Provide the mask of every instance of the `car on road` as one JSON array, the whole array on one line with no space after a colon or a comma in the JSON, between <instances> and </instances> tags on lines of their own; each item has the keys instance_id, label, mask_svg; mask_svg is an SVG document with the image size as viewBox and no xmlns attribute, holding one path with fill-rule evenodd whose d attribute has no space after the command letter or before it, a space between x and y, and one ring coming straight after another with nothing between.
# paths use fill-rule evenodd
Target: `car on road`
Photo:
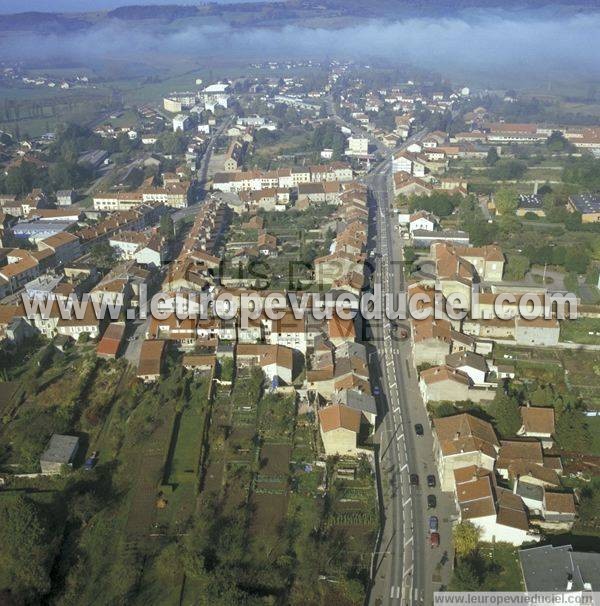
<instances>
[{"instance_id":1,"label":"car on road","mask_svg":"<svg viewBox=\"0 0 600 606\"><path fill-rule=\"evenodd\" d=\"M424 434L424 429L422 424L418 423L414 425L415 429L415 432L417 436L423 436Z\"/></svg>"},{"instance_id":2,"label":"car on road","mask_svg":"<svg viewBox=\"0 0 600 606\"><path fill-rule=\"evenodd\" d=\"M436 486L436 479L434 475L428 475L427 478L427 483L428 487L432 488Z\"/></svg>"},{"instance_id":3,"label":"car on road","mask_svg":"<svg viewBox=\"0 0 600 606\"><path fill-rule=\"evenodd\" d=\"M435 495L430 494L427 498L427 505L429 509L431 509L435 508L437 504L437 500Z\"/></svg>"},{"instance_id":4,"label":"car on road","mask_svg":"<svg viewBox=\"0 0 600 606\"><path fill-rule=\"evenodd\" d=\"M375 386L373 389L373 395L376 396L376 397L381 395L381 391L379 386Z\"/></svg>"},{"instance_id":5,"label":"car on road","mask_svg":"<svg viewBox=\"0 0 600 606\"><path fill-rule=\"evenodd\" d=\"M410 474L410 484L414 486L418 486L419 484L419 476L416 474Z\"/></svg>"},{"instance_id":6,"label":"car on road","mask_svg":"<svg viewBox=\"0 0 600 606\"><path fill-rule=\"evenodd\" d=\"M438 530L438 520L437 516L430 516L429 519L429 530L432 532L437 532Z\"/></svg>"},{"instance_id":7,"label":"car on road","mask_svg":"<svg viewBox=\"0 0 600 606\"><path fill-rule=\"evenodd\" d=\"M437 547L439 546L440 542L440 537L438 532L432 532L430 535L430 544L432 548Z\"/></svg>"}]
</instances>

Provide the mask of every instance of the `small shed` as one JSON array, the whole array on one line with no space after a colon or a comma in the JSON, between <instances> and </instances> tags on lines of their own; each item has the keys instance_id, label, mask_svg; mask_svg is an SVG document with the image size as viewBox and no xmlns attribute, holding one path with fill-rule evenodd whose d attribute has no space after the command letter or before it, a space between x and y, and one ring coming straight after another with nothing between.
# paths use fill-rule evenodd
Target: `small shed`
<instances>
[{"instance_id":1,"label":"small shed","mask_svg":"<svg viewBox=\"0 0 600 606\"><path fill-rule=\"evenodd\" d=\"M57 434L53 434L47 448L40 458L40 462L42 474L51 475L60 473L64 465L72 466L72 464L77 452L79 444L79 438L75 436Z\"/></svg>"}]
</instances>

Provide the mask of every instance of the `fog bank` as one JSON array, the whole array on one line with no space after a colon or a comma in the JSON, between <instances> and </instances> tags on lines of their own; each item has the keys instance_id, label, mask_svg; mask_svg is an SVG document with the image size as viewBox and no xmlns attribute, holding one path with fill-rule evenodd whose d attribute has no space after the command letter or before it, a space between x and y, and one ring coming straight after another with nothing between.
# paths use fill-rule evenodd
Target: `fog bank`
<instances>
[{"instance_id":1,"label":"fog bank","mask_svg":"<svg viewBox=\"0 0 600 606\"><path fill-rule=\"evenodd\" d=\"M0 40L0 57L31 60L39 57L72 58L96 62L103 59L123 59L150 61L156 53L199 58L217 57L259 59L263 58L294 57L367 59L382 58L436 70L440 72L510 70L542 77L547 70L586 75L591 79L600 76L600 13L571 16L561 20L532 14L481 11L468 16L438 19L418 18L392 22L370 21L354 27L338 29L308 29L296 26L277 29L254 28L236 29L225 26L188 26L181 29L163 29L153 30L119 22L101 25L86 31L62 35L20 35L16 38L8 36Z\"/></svg>"}]
</instances>

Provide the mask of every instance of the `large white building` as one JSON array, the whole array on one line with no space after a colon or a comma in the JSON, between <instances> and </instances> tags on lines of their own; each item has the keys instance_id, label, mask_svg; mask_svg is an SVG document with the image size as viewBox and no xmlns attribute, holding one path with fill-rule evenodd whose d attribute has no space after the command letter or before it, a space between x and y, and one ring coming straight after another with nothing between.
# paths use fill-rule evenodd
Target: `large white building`
<instances>
[{"instance_id":1,"label":"large white building","mask_svg":"<svg viewBox=\"0 0 600 606\"><path fill-rule=\"evenodd\" d=\"M191 120L189 116L182 114L177 114L173 119L172 125L173 127L173 131L176 132L180 131L183 132L187 131L191 126Z\"/></svg>"},{"instance_id":2,"label":"large white building","mask_svg":"<svg viewBox=\"0 0 600 606\"><path fill-rule=\"evenodd\" d=\"M350 137L347 139L348 147L346 154L349 155L356 155L354 156L368 155L369 151L369 140L366 138Z\"/></svg>"}]
</instances>

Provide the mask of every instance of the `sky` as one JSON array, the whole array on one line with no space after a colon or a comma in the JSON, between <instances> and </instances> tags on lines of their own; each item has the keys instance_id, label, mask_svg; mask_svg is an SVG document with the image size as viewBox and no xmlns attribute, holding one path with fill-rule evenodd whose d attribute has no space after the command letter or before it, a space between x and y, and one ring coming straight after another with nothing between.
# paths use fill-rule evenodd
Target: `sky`
<instances>
[{"instance_id":1,"label":"sky","mask_svg":"<svg viewBox=\"0 0 600 606\"><path fill-rule=\"evenodd\" d=\"M195 4L203 3L201 1L187 0L0 0L0 13L12 13L33 11L50 12L83 12L99 10L111 9L122 6L131 5L169 5L174 4L178 5ZM253 1L255 0L210 0L219 3L224 3Z\"/></svg>"}]
</instances>

